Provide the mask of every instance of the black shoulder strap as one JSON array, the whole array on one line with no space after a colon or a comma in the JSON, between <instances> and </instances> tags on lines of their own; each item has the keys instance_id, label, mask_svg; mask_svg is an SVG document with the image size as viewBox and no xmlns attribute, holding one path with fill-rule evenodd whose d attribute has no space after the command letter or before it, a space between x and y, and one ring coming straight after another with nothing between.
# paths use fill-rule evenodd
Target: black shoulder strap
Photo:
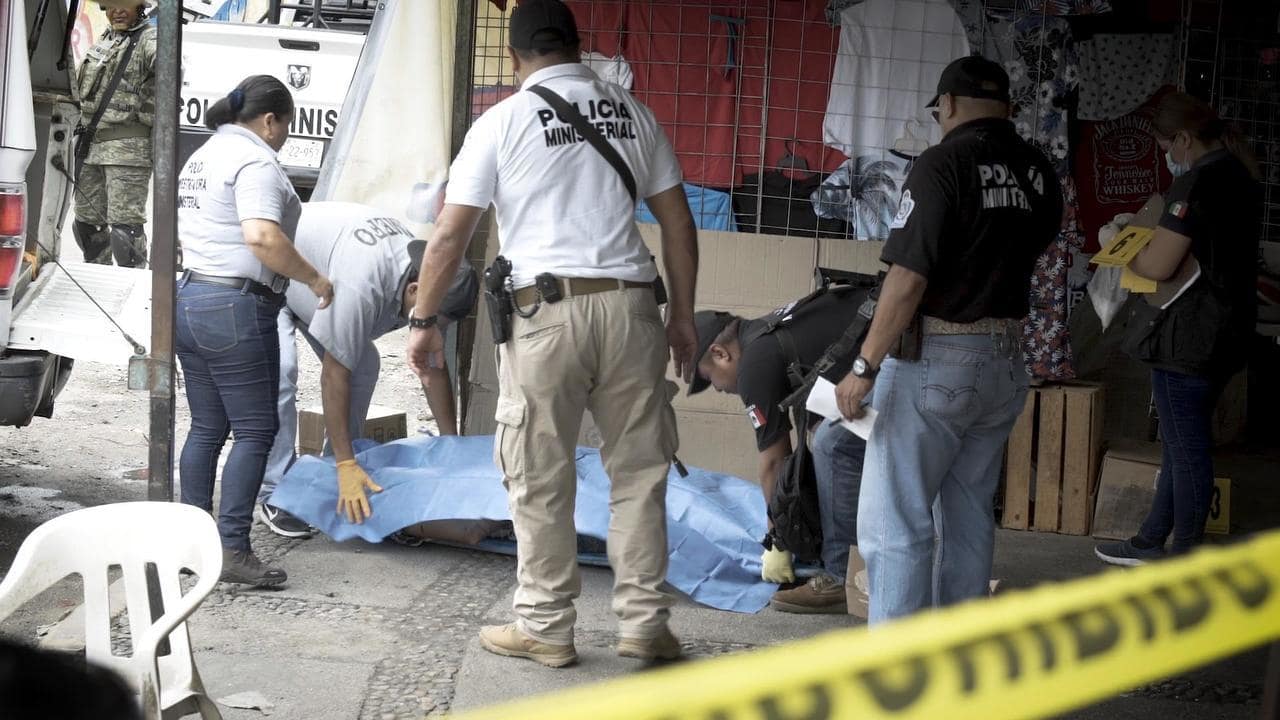
<instances>
[{"instance_id":1,"label":"black shoulder strap","mask_svg":"<svg viewBox=\"0 0 1280 720\"><path fill-rule=\"evenodd\" d=\"M743 345L747 344L765 335L773 333L788 324L791 318L802 308L806 306L812 301L832 291L834 286L823 285L805 296L797 300L787 307L785 313L774 313L764 318L758 319L758 324L742 338Z\"/></svg>"},{"instance_id":2,"label":"black shoulder strap","mask_svg":"<svg viewBox=\"0 0 1280 720\"><path fill-rule=\"evenodd\" d=\"M130 33L129 39L123 58L116 68L101 98L97 109L80 137L76 150L76 171L75 175L77 179L88 153L98 126L127 68L142 33L142 28ZM82 152L79 147L85 148Z\"/></svg>"},{"instance_id":3,"label":"black shoulder strap","mask_svg":"<svg viewBox=\"0 0 1280 720\"><path fill-rule=\"evenodd\" d=\"M561 118L567 121L604 157L620 176L633 202L637 202L637 185L633 173L617 150L609 143L596 127L591 124L577 109L554 91L539 85L535 85L527 88L548 103Z\"/></svg>"},{"instance_id":4,"label":"black shoulder strap","mask_svg":"<svg viewBox=\"0 0 1280 720\"><path fill-rule=\"evenodd\" d=\"M847 357L860 345L868 330L874 315L879 296L880 287L876 287L861 305L857 314L842 336L829 346L810 370L805 374L800 383L793 383L795 388L792 394L781 402L781 407L803 407L809 391L818 377L831 369L840 358Z\"/></svg>"}]
</instances>

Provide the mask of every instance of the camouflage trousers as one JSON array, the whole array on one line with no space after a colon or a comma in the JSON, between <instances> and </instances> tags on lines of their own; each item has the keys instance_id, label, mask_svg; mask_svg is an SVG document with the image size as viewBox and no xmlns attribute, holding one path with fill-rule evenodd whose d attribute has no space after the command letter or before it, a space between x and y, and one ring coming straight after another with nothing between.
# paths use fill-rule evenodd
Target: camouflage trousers
<instances>
[{"instance_id":1,"label":"camouflage trousers","mask_svg":"<svg viewBox=\"0 0 1280 720\"><path fill-rule=\"evenodd\" d=\"M144 266L148 253L148 242L143 230L146 220L146 209L151 171L150 167L92 164L86 163L82 168L77 182L75 215L78 224L76 238L84 252L86 263L112 264L112 251L108 226L113 226L120 237L116 240L132 247L132 251L121 248L117 252L122 253L117 263L132 266Z\"/></svg>"},{"instance_id":2,"label":"camouflage trousers","mask_svg":"<svg viewBox=\"0 0 1280 720\"><path fill-rule=\"evenodd\" d=\"M76 185L76 219L84 223L96 225L143 225L147 222L146 213L151 168L120 165L102 165L86 163L82 169Z\"/></svg>"}]
</instances>

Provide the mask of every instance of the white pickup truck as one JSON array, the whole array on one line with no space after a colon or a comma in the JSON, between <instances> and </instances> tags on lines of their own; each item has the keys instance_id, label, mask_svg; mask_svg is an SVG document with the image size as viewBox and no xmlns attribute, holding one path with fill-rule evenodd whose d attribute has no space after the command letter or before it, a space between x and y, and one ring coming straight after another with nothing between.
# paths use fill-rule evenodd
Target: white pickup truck
<instances>
[{"instance_id":1,"label":"white pickup truck","mask_svg":"<svg viewBox=\"0 0 1280 720\"><path fill-rule=\"evenodd\" d=\"M281 22L231 22L203 19L185 24L183 30L183 72L179 151L179 165L212 134L203 124L209 105L227 94L245 77L256 74L271 74L285 83L293 94L296 108L291 135L278 156L305 200L315 184L319 169L341 117L342 105L365 43L368 21L377 3L327 0L319 5L323 13L288 8L281 13L279 1L268 14ZM189 14L197 3L186 4Z\"/></svg>"},{"instance_id":2,"label":"white pickup truck","mask_svg":"<svg viewBox=\"0 0 1280 720\"><path fill-rule=\"evenodd\" d=\"M0 57L3 61L3 95L0 106L0 425L26 426L35 415L50 417L55 396L65 383L71 368L71 360L40 347L38 333L12 324L52 280L52 264L59 251L61 224L71 200L72 184L68 173L72 136L79 114L72 92L74 67L65 51L66 8L64 2L42 3L37 0L16 0L0 3Z\"/></svg>"}]
</instances>

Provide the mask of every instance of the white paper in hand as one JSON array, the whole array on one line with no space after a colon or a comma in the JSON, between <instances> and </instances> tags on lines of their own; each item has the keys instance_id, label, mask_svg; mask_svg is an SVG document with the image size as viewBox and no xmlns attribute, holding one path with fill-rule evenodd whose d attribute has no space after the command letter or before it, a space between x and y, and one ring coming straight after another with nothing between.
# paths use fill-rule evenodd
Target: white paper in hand
<instances>
[{"instance_id":1,"label":"white paper in hand","mask_svg":"<svg viewBox=\"0 0 1280 720\"><path fill-rule=\"evenodd\" d=\"M826 379L819 377L816 381L806 401L806 409L829 420L837 421L848 430L865 440L869 439L876 415L876 411L868 405L864 407L865 415L861 418L852 421L844 420L838 408L835 391L837 387Z\"/></svg>"}]
</instances>

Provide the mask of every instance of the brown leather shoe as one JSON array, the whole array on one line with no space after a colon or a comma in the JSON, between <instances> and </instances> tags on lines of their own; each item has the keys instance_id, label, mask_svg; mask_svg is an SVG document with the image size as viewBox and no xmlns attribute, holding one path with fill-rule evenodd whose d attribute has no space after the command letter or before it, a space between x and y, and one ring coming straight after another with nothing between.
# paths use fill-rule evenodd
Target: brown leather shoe
<instances>
[{"instance_id":1,"label":"brown leather shoe","mask_svg":"<svg viewBox=\"0 0 1280 720\"><path fill-rule=\"evenodd\" d=\"M504 656L530 659L548 667L559 668L574 664L578 658L574 644L562 645L543 643L527 636L515 623L497 626L485 626L478 632L482 647L492 653Z\"/></svg>"},{"instance_id":2,"label":"brown leather shoe","mask_svg":"<svg viewBox=\"0 0 1280 720\"><path fill-rule=\"evenodd\" d=\"M620 637L617 647L618 655L650 662L657 660L670 661L676 660L682 657L682 649L678 640L665 626L662 631L654 638L645 639Z\"/></svg>"},{"instance_id":3,"label":"brown leather shoe","mask_svg":"<svg viewBox=\"0 0 1280 720\"><path fill-rule=\"evenodd\" d=\"M805 584L795 588L776 592L771 601L771 607L783 612L807 614L843 614L847 612L846 594L844 584L829 575L824 574L813 577Z\"/></svg>"}]
</instances>

